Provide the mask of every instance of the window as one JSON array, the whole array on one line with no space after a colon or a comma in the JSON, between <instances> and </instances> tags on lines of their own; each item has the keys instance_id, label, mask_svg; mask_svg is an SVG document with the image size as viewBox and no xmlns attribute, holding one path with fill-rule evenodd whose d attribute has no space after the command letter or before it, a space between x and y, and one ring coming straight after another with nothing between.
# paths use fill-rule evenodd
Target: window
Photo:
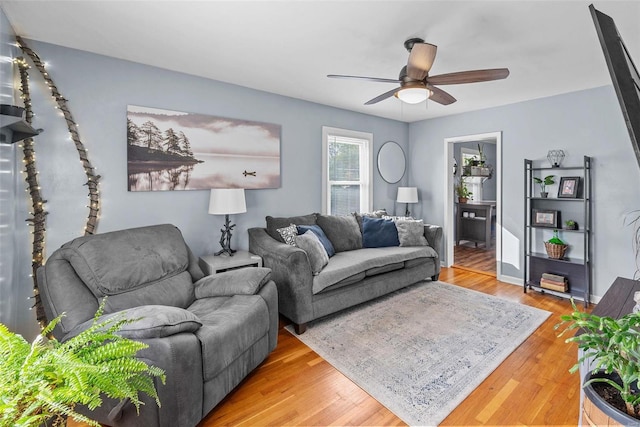
<instances>
[{"instance_id":1,"label":"window","mask_svg":"<svg viewBox=\"0 0 640 427\"><path fill-rule=\"evenodd\" d=\"M322 158L323 176L323 197L322 210L324 214L339 215L346 215L353 212L371 212L372 186L372 158L371 149L373 141L373 134L327 127L323 127L323 154Z\"/></svg>"}]
</instances>

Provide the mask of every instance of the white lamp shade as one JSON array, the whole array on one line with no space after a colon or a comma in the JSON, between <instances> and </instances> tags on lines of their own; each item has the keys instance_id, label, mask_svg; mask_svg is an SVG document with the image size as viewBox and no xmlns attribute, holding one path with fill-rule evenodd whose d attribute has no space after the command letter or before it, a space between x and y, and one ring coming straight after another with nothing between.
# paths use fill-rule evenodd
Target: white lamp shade
<instances>
[{"instance_id":1,"label":"white lamp shade","mask_svg":"<svg viewBox=\"0 0 640 427\"><path fill-rule=\"evenodd\" d=\"M418 198L417 187L399 187L397 195L397 203L418 203Z\"/></svg>"},{"instance_id":2,"label":"white lamp shade","mask_svg":"<svg viewBox=\"0 0 640 427\"><path fill-rule=\"evenodd\" d=\"M246 212L246 206L244 189L237 189L211 189L208 214L234 214Z\"/></svg>"}]
</instances>

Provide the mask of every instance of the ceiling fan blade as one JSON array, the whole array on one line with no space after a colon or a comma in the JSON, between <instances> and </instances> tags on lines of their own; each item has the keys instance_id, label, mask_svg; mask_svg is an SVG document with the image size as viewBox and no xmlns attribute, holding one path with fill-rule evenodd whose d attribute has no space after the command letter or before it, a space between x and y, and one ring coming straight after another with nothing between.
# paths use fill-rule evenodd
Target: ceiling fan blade
<instances>
[{"instance_id":1,"label":"ceiling fan blade","mask_svg":"<svg viewBox=\"0 0 640 427\"><path fill-rule=\"evenodd\" d=\"M456 102L456 99L448 93L443 90L431 85L427 84L427 88L434 93L428 98L435 102L439 103L443 105L448 105Z\"/></svg>"},{"instance_id":2,"label":"ceiling fan blade","mask_svg":"<svg viewBox=\"0 0 640 427\"><path fill-rule=\"evenodd\" d=\"M369 105L377 103L394 95L398 90L402 88L403 87L398 87L394 89L393 89L378 96L366 102L364 105Z\"/></svg>"},{"instance_id":3,"label":"ceiling fan blade","mask_svg":"<svg viewBox=\"0 0 640 427\"><path fill-rule=\"evenodd\" d=\"M426 43L415 43L411 49L411 50L407 65L407 76L415 80L423 80L427 75L433 63L437 50L437 46Z\"/></svg>"},{"instance_id":4,"label":"ceiling fan blade","mask_svg":"<svg viewBox=\"0 0 640 427\"><path fill-rule=\"evenodd\" d=\"M329 78L354 79L364 80L376 82L395 83L399 83L399 79L391 79L371 77L359 76L343 75L339 75L331 74L326 76Z\"/></svg>"},{"instance_id":5,"label":"ceiling fan blade","mask_svg":"<svg viewBox=\"0 0 640 427\"><path fill-rule=\"evenodd\" d=\"M506 68L477 70L457 72L432 76L428 77L427 82L433 85L457 84L481 82L503 79L509 75L509 70Z\"/></svg>"}]
</instances>

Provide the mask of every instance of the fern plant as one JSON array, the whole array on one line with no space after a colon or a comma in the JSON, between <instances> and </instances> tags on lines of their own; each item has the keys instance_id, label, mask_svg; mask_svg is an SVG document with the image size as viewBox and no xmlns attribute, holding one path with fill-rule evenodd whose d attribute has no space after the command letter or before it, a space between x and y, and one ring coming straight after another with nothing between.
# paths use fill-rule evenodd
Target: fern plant
<instances>
[{"instance_id":1,"label":"fern plant","mask_svg":"<svg viewBox=\"0 0 640 427\"><path fill-rule=\"evenodd\" d=\"M60 321L64 314L52 320L31 345L21 336L12 332L4 325L0 323L0 426L37 426L53 418L53 425L64 425L66 416L95 427L100 424L75 411L75 405L82 404L93 410L102 404L102 395L117 399L130 399L138 411L142 403L138 392L144 392L160 404L153 378L159 378L164 384L165 378L163 370L135 358L136 353L148 345L117 335L123 326L136 320L117 317L99 321L104 309L105 300L103 300L90 327L76 336L63 343L56 340L46 338Z\"/></svg>"}]
</instances>

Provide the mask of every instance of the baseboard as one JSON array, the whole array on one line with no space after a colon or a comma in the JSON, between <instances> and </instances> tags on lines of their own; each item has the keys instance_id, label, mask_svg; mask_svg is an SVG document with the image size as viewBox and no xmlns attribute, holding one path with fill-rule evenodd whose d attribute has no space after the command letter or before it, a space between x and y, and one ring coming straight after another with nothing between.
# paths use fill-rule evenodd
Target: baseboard
<instances>
[{"instance_id":1,"label":"baseboard","mask_svg":"<svg viewBox=\"0 0 640 427\"><path fill-rule=\"evenodd\" d=\"M515 277L503 275L501 275L497 277L499 281L515 285L522 286L524 285L524 282L522 278Z\"/></svg>"}]
</instances>

